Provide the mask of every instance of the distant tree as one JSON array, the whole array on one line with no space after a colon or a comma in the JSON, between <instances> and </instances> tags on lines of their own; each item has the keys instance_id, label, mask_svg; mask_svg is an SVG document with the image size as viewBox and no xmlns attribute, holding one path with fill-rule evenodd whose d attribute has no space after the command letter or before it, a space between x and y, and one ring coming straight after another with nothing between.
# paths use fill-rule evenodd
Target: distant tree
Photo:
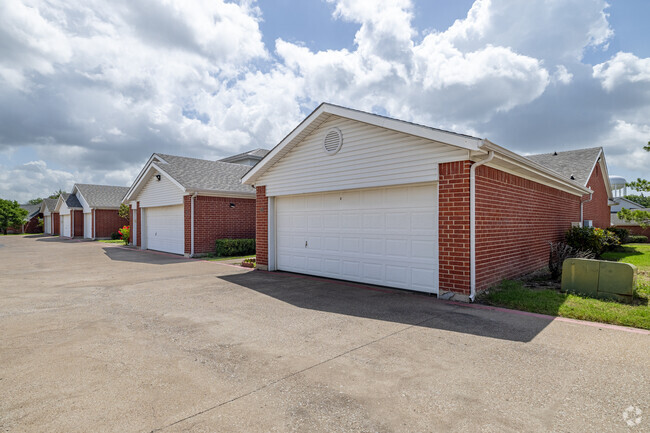
<instances>
[{"instance_id":1,"label":"distant tree","mask_svg":"<svg viewBox=\"0 0 650 433\"><path fill-rule=\"evenodd\" d=\"M6 236L7 232L7 229L11 227L21 227L24 223L24 218L28 215L28 211L21 208L17 201L13 201L0 199L0 229Z\"/></svg>"},{"instance_id":2,"label":"distant tree","mask_svg":"<svg viewBox=\"0 0 650 433\"><path fill-rule=\"evenodd\" d=\"M636 222L643 228L650 226L650 211L632 210L624 208L616 214L619 218L628 222ZM650 192L650 181L639 178L637 180L626 184L626 186L631 187L639 191ZM647 145L642 148L650 153L650 140Z\"/></svg>"},{"instance_id":3,"label":"distant tree","mask_svg":"<svg viewBox=\"0 0 650 433\"><path fill-rule=\"evenodd\" d=\"M125 219L128 221L130 221L130 211L129 206L123 203L124 204L121 204L119 209L118 214L121 218Z\"/></svg>"},{"instance_id":4,"label":"distant tree","mask_svg":"<svg viewBox=\"0 0 650 433\"><path fill-rule=\"evenodd\" d=\"M35 198L28 201L28 204L33 205L37 205L42 203L43 199L43 198L38 197L40 198Z\"/></svg>"},{"instance_id":5,"label":"distant tree","mask_svg":"<svg viewBox=\"0 0 650 433\"><path fill-rule=\"evenodd\" d=\"M48 197L50 199L56 199L62 194L66 193L66 192L60 189L53 194Z\"/></svg>"}]
</instances>

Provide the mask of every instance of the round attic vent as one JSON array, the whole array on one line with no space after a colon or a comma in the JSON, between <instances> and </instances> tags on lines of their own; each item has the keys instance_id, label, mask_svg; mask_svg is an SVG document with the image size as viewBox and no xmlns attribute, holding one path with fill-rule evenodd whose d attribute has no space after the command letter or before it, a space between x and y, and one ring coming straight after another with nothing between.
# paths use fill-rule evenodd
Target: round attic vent
<instances>
[{"instance_id":1,"label":"round attic vent","mask_svg":"<svg viewBox=\"0 0 650 433\"><path fill-rule=\"evenodd\" d=\"M326 154L330 155L334 155L340 150L343 143L342 132L337 128L331 128L327 133L323 141L323 148Z\"/></svg>"}]
</instances>

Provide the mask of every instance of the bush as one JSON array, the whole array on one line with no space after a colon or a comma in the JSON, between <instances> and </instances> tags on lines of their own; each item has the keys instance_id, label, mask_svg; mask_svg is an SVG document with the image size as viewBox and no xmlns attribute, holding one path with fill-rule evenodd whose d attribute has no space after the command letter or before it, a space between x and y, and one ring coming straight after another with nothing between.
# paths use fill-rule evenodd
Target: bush
<instances>
[{"instance_id":1,"label":"bush","mask_svg":"<svg viewBox=\"0 0 650 433\"><path fill-rule=\"evenodd\" d=\"M626 243L644 243L648 242L648 237L643 235L629 235L626 240Z\"/></svg>"},{"instance_id":2,"label":"bush","mask_svg":"<svg viewBox=\"0 0 650 433\"><path fill-rule=\"evenodd\" d=\"M218 239L216 242L216 253L217 257L223 257L242 256L255 254L255 239Z\"/></svg>"},{"instance_id":3,"label":"bush","mask_svg":"<svg viewBox=\"0 0 650 433\"><path fill-rule=\"evenodd\" d=\"M117 240L121 239L121 235L117 232L113 232L112 234L111 232L111 239L113 240Z\"/></svg>"},{"instance_id":4,"label":"bush","mask_svg":"<svg viewBox=\"0 0 650 433\"><path fill-rule=\"evenodd\" d=\"M549 242L550 246L550 250L548 266L552 277L555 281L561 276L563 263L567 258L581 258L592 259L596 256L590 251L577 250L573 248L565 243L559 242L555 243Z\"/></svg>"},{"instance_id":5,"label":"bush","mask_svg":"<svg viewBox=\"0 0 650 433\"><path fill-rule=\"evenodd\" d=\"M598 228L586 227L573 227L565 234L566 243L572 248L576 250L587 251L592 252L597 259L601 254L614 248L621 243L619 238L611 231Z\"/></svg>"},{"instance_id":6,"label":"bush","mask_svg":"<svg viewBox=\"0 0 650 433\"><path fill-rule=\"evenodd\" d=\"M627 229L618 227L613 227L606 229L609 231L614 233L619 239L621 243L626 243L629 236L629 232Z\"/></svg>"},{"instance_id":7,"label":"bush","mask_svg":"<svg viewBox=\"0 0 650 433\"><path fill-rule=\"evenodd\" d=\"M130 226L123 226L122 228L118 230L121 236L121 240L123 241L125 245L128 245L130 237Z\"/></svg>"}]
</instances>

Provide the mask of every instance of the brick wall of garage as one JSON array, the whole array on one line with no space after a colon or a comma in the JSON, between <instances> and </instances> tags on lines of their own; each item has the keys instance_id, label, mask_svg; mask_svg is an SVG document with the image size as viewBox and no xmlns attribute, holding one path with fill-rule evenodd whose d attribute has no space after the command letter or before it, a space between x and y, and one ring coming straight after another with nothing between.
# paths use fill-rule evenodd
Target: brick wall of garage
<instances>
[{"instance_id":1,"label":"brick wall of garage","mask_svg":"<svg viewBox=\"0 0 650 433\"><path fill-rule=\"evenodd\" d=\"M125 225L129 225L129 221L119 216L118 211L119 210L99 209L94 210L95 235L96 238L110 238L112 233L115 233Z\"/></svg>"},{"instance_id":2,"label":"brick wall of garage","mask_svg":"<svg viewBox=\"0 0 650 433\"><path fill-rule=\"evenodd\" d=\"M81 210L73 210L74 214L73 221L71 221L73 232L73 237L83 237L84 220L83 211Z\"/></svg>"},{"instance_id":3,"label":"brick wall of garage","mask_svg":"<svg viewBox=\"0 0 650 433\"><path fill-rule=\"evenodd\" d=\"M593 220L594 227L607 228L611 225L611 218L610 209L608 205L608 196L604 177L601 169L600 164L596 164L595 168L586 186L593 190L592 200L583 204L583 216L585 220ZM588 200L590 195L586 195L582 200Z\"/></svg>"},{"instance_id":4,"label":"brick wall of garage","mask_svg":"<svg viewBox=\"0 0 650 433\"><path fill-rule=\"evenodd\" d=\"M255 220L256 228L256 262L259 269L265 269L268 265L268 200L266 194L266 186L258 186L256 189L256 216Z\"/></svg>"},{"instance_id":5,"label":"brick wall of garage","mask_svg":"<svg viewBox=\"0 0 650 433\"><path fill-rule=\"evenodd\" d=\"M136 241L136 245L141 246L142 244L141 240L142 238L141 234L142 232L142 211L140 206L140 202L136 202L137 208L137 222Z\"/></svg>"},{"instance_id":6,"label":"brick wall of garage","mask_svg":"<svg viewBox=\"0 0 650 433\"><path fill-rule=\"evenodd\" d=\"M476 282L477 292L497 283L503 279L515 277L542 268L548 264L549 242L562 241L564 233L571 227L571 222L579 221L580 213L580 197L507 173L485 166L477 168L476 185Z\"/></svg>"},{"instance_id":7,"label":"brick wall of garage","mask_svg":"<svg viewBox=\"0 0 650 433\"><path fill-rule=\"evenodd\" d=\"M639 226L613 226L616 227L626 229L632 235L640 235L647 236L650 240L650 227L643 228Z\"/></svg>"},{"instance_id":8,"label":"brick wall of garage","mask_svg":"<svg viewBox=\"0 0 650 433\"><path fill-rule=\"evenodd\" d=\"M234 198L203 196L199 195L194 200L194 254L214 252L216 240L225 238L234 239L255 239L255 199ZM185 254L191 254L191 196L184 196L185 235Z\"/></svg>"},{"instance_id":9,"label":"brick wall of garage","mask_svg":"<svg viewBox=\"0 0 650 433\"><path fill-rule=\"evenodd\" d=\"M43 215L44 214L40 213L31 219L30 219L28 223L25 225L24 232L33 234L36 233L43 233L43 226L39 226L38 221L39 218L43 219Z\"/></svg>"},{"instance_id":10,"label":"brick wall of garage","mask_svg":"<svg viewBox=\"0 0 650 433\"><path fill-rule=\"evenodd\" d=\"M52 232L55 236L60 234L60 215L57 211L57 213L53 213L51 214L52 218Z\"/></svg>"}]
</instances>

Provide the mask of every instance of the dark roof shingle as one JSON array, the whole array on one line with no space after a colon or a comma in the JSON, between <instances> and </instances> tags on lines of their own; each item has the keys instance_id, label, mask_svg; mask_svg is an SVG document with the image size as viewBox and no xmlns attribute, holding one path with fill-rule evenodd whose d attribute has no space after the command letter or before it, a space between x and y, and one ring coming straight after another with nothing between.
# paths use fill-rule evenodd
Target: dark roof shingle
<instances>
[{"instance_id":1,"label":"dark roof shingle","mask_svg":"<svg viewBox=\"0 0 650 433\"><path fill-rule=\"evenodd\" d=\"M83 184L75 184L76 187L91 208L102 208L106 209L119 208L122 200L128 191L129 187L103 185Z\"/></svg>"},{"instance_id":2,"label":"dark roof shingle","mask_svg":"<svg viewBox=\"0 0 650 433\"><path fill-rule=\"evenodd\" d=\"M600 147L568 151L531 155L525 157L548 168L569 179L573 176L578 183L582 185L587 185L592 170L602 150Z\"/></svg>"}]
</instances>

